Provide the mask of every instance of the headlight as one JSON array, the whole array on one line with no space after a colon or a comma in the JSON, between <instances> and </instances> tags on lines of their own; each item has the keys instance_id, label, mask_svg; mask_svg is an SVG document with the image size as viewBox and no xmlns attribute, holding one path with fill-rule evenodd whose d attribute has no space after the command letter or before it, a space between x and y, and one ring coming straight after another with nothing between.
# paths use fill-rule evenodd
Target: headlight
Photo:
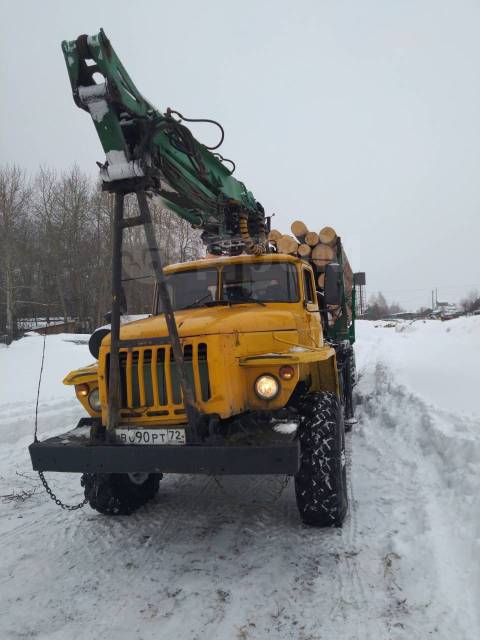
<instances>
[{"instance_id":1,"label":"headlight","mask_svg":"<svg viewBox=\"0 0 480 640\"><path fill-rule=\"evenodd\" d=\"M99 395L99 390L97 387L96 389L92 390L89 395L88 397L88 401L91 408L96 412L100 412L101 410L101 405Z\"/></svg>"},{"instance_id":2,"label":"headlight","mask_svg":"<svg viewBox=\"0 0 480 640\"><path fill-rule=\"evenodd\" d=\"M275 377L265 374L258 377L255 382L254 387L256 394L262 399L266 400L270 400L274 398L278 394L279 390L279 384Z\"/></svg>"}]
</instances>

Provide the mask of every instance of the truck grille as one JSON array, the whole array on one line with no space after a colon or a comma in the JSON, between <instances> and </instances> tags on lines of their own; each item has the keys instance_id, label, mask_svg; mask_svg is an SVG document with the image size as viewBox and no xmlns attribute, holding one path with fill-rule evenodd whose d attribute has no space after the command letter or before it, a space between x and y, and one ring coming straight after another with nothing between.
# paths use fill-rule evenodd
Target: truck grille
<instances>
[{"instance_id":1,"label":"truck grille","mask_svg":"<svg viewBox=\"0 0 480 640\"><path fill-rule=\"evenodd\" d=\"M139 409L150 408L146 415L168 415L168 406L183 405L178 373L170 346L152 347L135 350L121 350L119 354L120 364L120 375L122 408L129 409ZM207 343L185 344L183 350L187 376L190 382L196 401L208 401L211 395L208 367L207 348ZM106 371L108 377L110 353L106 361ZM183 409L177 408L174 413L182 413Z\"/></svg>"}]
</instances>

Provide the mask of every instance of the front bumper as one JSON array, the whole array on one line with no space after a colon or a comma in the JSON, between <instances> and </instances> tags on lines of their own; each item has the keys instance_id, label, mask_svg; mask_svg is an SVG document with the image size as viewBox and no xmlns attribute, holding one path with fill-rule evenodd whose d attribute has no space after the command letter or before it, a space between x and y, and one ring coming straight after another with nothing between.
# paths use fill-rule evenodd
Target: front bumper
<instances>
[{"instance_id":1,"label":"front bumper","mask_svg":"<svg viewBox=\"0 0 480 640\"><path fill-rule=\"evenodd\" d=\"M83 418L78 424L76 428L64 434L31 444L29 450L34 470L47 471L87 473L127 473L138 472L161 473L212 474L295 474L299 470L300 460L300 452L298 440L281 438L258 445L136 445L109 443L105 441L91 439L89 433L90 426L97 424L96 419Z\"/></svg>"}]
</instances>

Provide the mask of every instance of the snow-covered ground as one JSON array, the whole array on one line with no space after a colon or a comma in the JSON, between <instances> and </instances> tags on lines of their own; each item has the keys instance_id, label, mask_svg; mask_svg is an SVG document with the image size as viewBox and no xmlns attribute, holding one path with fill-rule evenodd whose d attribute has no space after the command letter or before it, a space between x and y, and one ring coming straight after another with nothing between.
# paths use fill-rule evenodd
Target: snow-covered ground
<instances>
[{"instance_id":1,"label":"snow-covered ground","mask_svg":"<svg viewBox=\"0 0 480 640\"><path fill-rule=\"evenodd\" d=\"M480 318L464 318L443 323L431 321L387 327L382 323L359 322L357 352L359 372L357 424L347 442L350 466L350 513L342 529L316 530L302 525L297 518L292 482L283 490L283 478L170 476L163 479L157 500L129 518L108 519L87 508L71 513L61 511L47 497L30 467L27 448L32 438L35 395L43 337L31 335L8 348L0 348L0 639L84 640L247 639L423 640L427 638L473 640L480 637L480 413L477 400L480 375ZM91 362L84 336L48 336L38 429L42 437L72 427L82 413L71 389L60 384L67 370ZM47 474L54 489L65 501L81 500L78 475Z\"/></svg>"}]
</instances>

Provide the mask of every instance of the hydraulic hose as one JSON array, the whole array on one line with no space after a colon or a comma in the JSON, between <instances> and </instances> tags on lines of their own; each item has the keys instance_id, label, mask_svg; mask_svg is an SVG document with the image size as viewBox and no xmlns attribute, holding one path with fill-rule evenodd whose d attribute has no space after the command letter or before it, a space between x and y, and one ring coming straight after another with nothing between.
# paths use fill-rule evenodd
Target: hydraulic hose
<instances>
[{"instance_id":1,"label":"hydraulic hose","mask_svg":"<svg viewBox=\"0 0 480 640\"><path fill-rule=\"evenodd\" d=\"M239 222L239 228L241 237L246 249L246 253L254 255L260 255L266 253L266 248L264 240L265 238L265 232L263 226L263 231L259 235L262 242L256 243L254 241L249 234L248 223L248 213L240 213Z\"/></svg>"}]
</instances>

